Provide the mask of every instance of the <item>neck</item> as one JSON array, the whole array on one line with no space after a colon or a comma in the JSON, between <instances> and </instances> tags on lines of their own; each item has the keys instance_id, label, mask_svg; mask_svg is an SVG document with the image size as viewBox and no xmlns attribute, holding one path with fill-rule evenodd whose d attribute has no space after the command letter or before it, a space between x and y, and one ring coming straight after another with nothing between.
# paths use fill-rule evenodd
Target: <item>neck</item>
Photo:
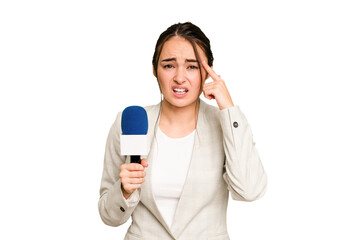
<instances>
[{"instance_id":1,"label":"neck","mask_svg":"<svg viewBox=\"0 0 361 240\"><path fill-rule=\"evenodd\" d=\"M164 124L171 125L179 126L180 125L192 125L192 123L195 128L196 119L198 114L199 103L198 100L191 104L187 106L183 107L177 107L172 105L164 99L162 102L161 120Z\"/></svg>"}]
</instances>

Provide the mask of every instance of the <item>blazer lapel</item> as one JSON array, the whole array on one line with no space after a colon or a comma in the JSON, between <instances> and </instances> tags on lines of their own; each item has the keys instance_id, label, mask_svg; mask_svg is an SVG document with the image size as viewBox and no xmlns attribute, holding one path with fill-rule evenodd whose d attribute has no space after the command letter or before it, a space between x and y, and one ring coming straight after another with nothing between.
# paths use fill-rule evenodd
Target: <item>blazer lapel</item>
<instances>
[{"instance_id":1,"label":"blazer lapel","mask_svg":"<svg viewBox=\"0 0 361 240\"><path fill-rule=\"evenodd\" d=\"M145 169L146 173L146 177L145 181L142 185L141 192L142 190L141 197L141 201L145 207L147 207L149 210L171 235L173 235L170 229L166 223L159 210L156 204L152 188L152 169L153 165L152 162L154 157L154 138L156 126L160 107L160 103L155 107L150 109L148 113L148 141L150 144L150 151L148 156L142 156L142 158L146 158L148 161L148 167Z\"/></svg>"},{"instance_id":2,"label":"blazer lapel","mask_svg":"<svg viewBox=\"0 0 361 240\"><path fill-rule=\"evenodd\" d=\"M178 238L185 228L191 221L194 215L194 210L196 210L197 206L196 200L194 196L196 195L195 190L192 183L194 183L198 174L202 172L202 168L203 164L200 160L202 159L201 154L200 136L204 136L202 126L204 126L205 117L204 114L204 108L203 104L206 104L200 99L200 104L195 138L191 161L187 175L179 201L177 207L174 218L173 223L171 227L171 231L176 239Z\"/></svg>"},{"instance_id":3,"label":"blazer lapel","mask_svg":"<svg viewBox=\"0 0 361 240\"><path fill-rule=\"evenodd\" d=\"M191 161L180 199L179 200L172 225L170 228L163 218L156 204L152 188L152 161L155 156L153 143L155 145L154 137L158 116L160 104L153 108L148 113L148 119L149 123L148 132L148 139L150 143L150 151L148 156L142 156L142 158L147 158L149 164L145 171L146 171L146 179L142 186L141 201L164 227L168 231L170 235L177 239L181 234L185 228L191 221L197 208L197 204L194 197L196 194L192 184L195 180L197 176L202 170L203 163L199 160L202 159L201 153L200 136L204 136L202 127L206 122L204 110L204 102L200 99L200 104L195 138Z\"/></svg>"}]
</instances>

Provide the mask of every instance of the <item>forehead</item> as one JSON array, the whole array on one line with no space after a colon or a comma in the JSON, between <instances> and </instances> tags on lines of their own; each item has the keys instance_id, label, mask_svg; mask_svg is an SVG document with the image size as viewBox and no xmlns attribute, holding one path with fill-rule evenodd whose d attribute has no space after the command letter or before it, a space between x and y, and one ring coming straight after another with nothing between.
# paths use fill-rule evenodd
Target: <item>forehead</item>
<instances>
[{"instance_id":1,"label":"forehead","mask_svg":"<svg viewBox=\"0 0 361 240\"><path fill-rule=\"evenodd\" d=\"M187 40L186 39L181 37L175 36L166 41L163 46L160 56L160 59L172 57L188 59L196 59L195 53L191 43ZM202 49L197 45L196 45L199 56L201 59L205 59L205 55Z\"/></svg>"}]
</instances>

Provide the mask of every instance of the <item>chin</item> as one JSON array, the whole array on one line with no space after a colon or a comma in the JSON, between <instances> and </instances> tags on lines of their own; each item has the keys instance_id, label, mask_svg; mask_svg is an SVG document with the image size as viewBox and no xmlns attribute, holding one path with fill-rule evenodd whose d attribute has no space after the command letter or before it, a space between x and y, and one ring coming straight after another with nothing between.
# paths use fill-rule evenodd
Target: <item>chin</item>
<instances>
[{"instance_id":1,"label":"chin","mask_svg":"<svg viewBox=\"0 0 361 240\"><path fill-rule=\"evenodd\" d=\"M189 106L195 103L198 99L198 98L193 100L183 99L172 99L168 100L166 99L167 102L172 106L179 108L181 108Z\"/></svg>"}]
</instances>

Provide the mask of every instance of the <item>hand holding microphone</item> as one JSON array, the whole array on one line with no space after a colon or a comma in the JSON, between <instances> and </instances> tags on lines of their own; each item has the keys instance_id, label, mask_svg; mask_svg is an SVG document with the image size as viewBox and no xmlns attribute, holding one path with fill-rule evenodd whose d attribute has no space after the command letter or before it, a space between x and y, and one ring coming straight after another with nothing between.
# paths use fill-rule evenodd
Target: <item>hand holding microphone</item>
<instances>
[{"instance_id":1,"label":"hand holding microphone","mask_svg":"<svg viewBox=\"0 0 361 240\"><path fill-rule=\"evenodd\" d=\"M137 189L141 187L141 185L145 180L146 173L143 169L148 166L148 163L146 159L142 159L141 164L135 163L126 163L121 165L120 168L120 172L119 176L121 180L121 183L123 195L125 199L128 199L133 192Z\"/></svg>"},{"instance_id":2,"label":"hand holding microphone","mask_svg":"<svg viewBox=\"0 0 361 240\"><path fill-rule=\"evenodd\" d=\"M148 163L146 159L141 159L141 155L147 155L149 151L147 139L148 123L148 119L147 114L144 108L137 106L132 106L125 108L122 114L121 125L122 132L121 139L121 155L130 155L131 163L125 163L120 166L120 171L119 176L121 180L122 191L125 198L128 199L135 190L141 187L141 185L145 180L145 174L144 168L148 166Z\"/></svg>"}]
</instances>

